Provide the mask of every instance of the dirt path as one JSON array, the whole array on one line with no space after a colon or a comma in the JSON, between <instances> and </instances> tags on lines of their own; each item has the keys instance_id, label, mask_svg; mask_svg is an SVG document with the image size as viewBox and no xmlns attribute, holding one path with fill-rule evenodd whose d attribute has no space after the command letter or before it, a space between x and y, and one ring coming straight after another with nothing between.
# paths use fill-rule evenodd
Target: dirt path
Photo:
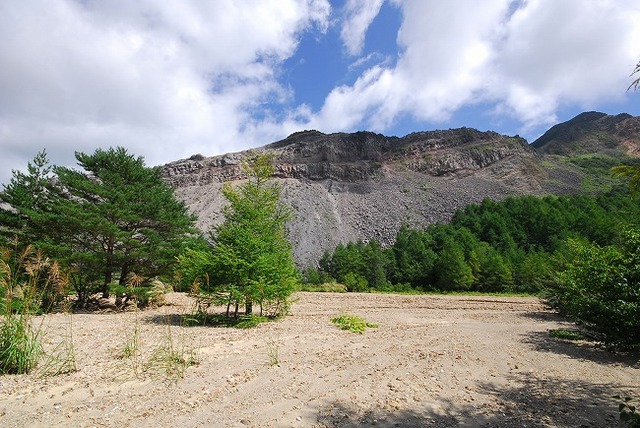
<instances>
[{"instance_id":1,"label":"dirt path","mask_svg":"<svg viewBox=\"0 0 640 428\"><path fill-rule=\"evenodd\" d=\"M249 330L226 328L169 326L165 321L190 310L189 299L176 293L167 297L171 305L140 313L98 314L75 314L71 320L78 372L45 379L28 376L0 376L0 427L345 427L373 426L390 427L612 427L619 426L616 400L609 398L617 393L640 397L640 365L635 357L612 354L587 344L565 342L550 338L547 329L571 326L544 309L537 299L363 294L299 293L290 317ZM132 337L137 316L142 350L147 354L171 337L175 350L195 351L200 364L188 368L184 378L174 383L163 382L150 371L134 375L131 359L121 358L127 339ZM346 310L380 326L359 335L336 329L329 319ZM53 348L60 334L69 329L69 317L61 314L45 317L47 347ZM276 350L279 364L270 364Z\"/></svg>"}]
</instances>

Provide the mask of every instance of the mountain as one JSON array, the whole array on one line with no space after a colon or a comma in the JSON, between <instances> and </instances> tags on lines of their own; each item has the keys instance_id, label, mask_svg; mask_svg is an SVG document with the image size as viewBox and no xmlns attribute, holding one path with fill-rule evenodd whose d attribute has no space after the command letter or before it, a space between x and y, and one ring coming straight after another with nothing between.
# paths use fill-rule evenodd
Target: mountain
<instances>
[{"instance_id":1,"label":"mountain","mask_svg":"<svg viewBox=\"0 0 640 428\"><path fill-rule=\"evenodd\" d=\"M391 245L401 224L421 228L431 223L448 221L456 209L486 198L501 199L511 195L573 193L585 190L585 181L592 184L593 176L602 176L601 172L571 162L588 153L618 153L618 160L636 155L640 136L640 121L628 115L610 116L599 113L586 113L552 128L531 146L522 138L467 128L413 133L401 138L366 132L325 134L314 130L297 132L282 140L254 150L273 153L276 164L276 179L283 184L283 198L294 210L295 216L288 226L290 238L294 245L294 254L300 266L316 263L325 250L332 250L340 242L375 239L386 245ZM225 201L220 192L223 182L242 180L241 160L251 152L246 151L211 157L199 155L164 165L163 171L166 181L176 189L176 195L198 215L198 226L204 231L222 220L221 213Z\"/></svg>"},{"instance_id":2,"label":"mountain","mask_svg":"<svg viewBox=\"0 0 640 428\"><path fill-rule=\"evenodd\" d=\"M566 122L555 125L530 145L543 154L572 155L596 154L620 158L627 156L640 156L640 119L625 113L612 116L604 113L591 111L582 113Z\"/></svg>"}]
</instances>

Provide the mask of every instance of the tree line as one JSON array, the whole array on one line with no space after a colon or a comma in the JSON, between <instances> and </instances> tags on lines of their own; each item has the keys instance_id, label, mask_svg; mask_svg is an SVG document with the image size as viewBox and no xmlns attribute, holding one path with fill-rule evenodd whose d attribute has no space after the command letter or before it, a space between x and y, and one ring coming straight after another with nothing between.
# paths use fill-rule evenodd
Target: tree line
<instances>
[{"instance_id":1,"label":"tree line","mask_svg":"<svg viewBox=\"0 0 640 428\"><path fill-rule=\"evenodd\" d=\"M305 281L314 284L336 281L345 285L348 291L447 291L518 292L541 294L550 305L585 325L604 342L640 346L640 340L640 205L627 187L620 186L603 195L537 196L510 197L500 202L489 199L457 211L449 224L434 224L423 230L401 227L392 246L384 249L376 240L340 244L332 252L325 252L317 267L308 268L302 273ZM639 172L637 168L622 175L632 177Z\"/></svg>"},{"instance_id":2,"label":"tree line","mask_svg":"<svg viewBox=\"0 0 640 428\"><path fill-rule=\"evenodd\" d=\"M398 231L395 242L390 248L384 248L375 240L338 245L332 252L325 252L316 269L307 269L304 273L307 280L315 283L332 279L345 284L350 291L390 290L524 292L535 293L541 291L549 282L554 280L553 273L558 270L562 255L566 255L569 250L567 242L571 239L605 245L615 243L625 225L637 224L640 217L640 206L629 194L626 188L620 187L606 194L597 196L578 195L537 197L533 196L509 197L499 202L489 199L457 211L449 224L434 224L421 231L404 226Z\"/></svg>"}]
</instances>

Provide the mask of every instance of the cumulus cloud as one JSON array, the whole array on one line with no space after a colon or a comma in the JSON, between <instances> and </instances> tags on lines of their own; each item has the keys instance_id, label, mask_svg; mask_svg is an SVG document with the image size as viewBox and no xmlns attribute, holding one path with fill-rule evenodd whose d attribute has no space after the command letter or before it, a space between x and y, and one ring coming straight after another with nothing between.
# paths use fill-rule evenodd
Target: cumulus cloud
<instances>
[{"instance_id":1,"label":"cumulus cloud","mask_svg":"<svg viewBox=\"0 0 640 428\"><path fill-rule=\"evenodd\" d=\"M195 152L215 153L262 143L241 131L252 127L250 109L257 105L286 95L278 80L278 65L295 52L302 32L314 28L321 33L327 29L331 8L328 0L256 0L239 2L227 0L213 2L144 0L121 2L59 0L54 2L9 0L0 3L0 144L2 151L21 159L23 151L33 151L27 159L32 157L39 148L46 147L53 161L68 164L74 150L91 151L97 147L124 145L153 164L183 157ZM10 169L22 166L6 155L0 157L1 181L6 181Z\"/></svg>"},{"instance_id":2,"label":"cumulus cloud","mask_svg":"<svg viewBox=\"0 0 640 428\"><path fill-rule=\"evenodd\" d=\"M384 56L365 43L372 22L380 13L384 0L348 0L340 10L334 12L328 0L219 0L211 3L194 0L134 0L114 3L95 0L4 0L0 4L0 182L7 182L11 168L20 168L44 147L55 164L73 165L73 150L90 152L99 147L122 145L154 165L200 153L211 155L265 144L297 130L314 128L326 132L362 129L393 133L394 125L408 116L427 129L446 123L461 109L481 105L484 113L513 119L524 129L556 123L558 110L569 105L587 109L628 97L629 76L640 56L640 3L635 0L508 0L389 0L402 17L399 31L393 35L398 48L397 57ZM315 109L295 97L295 88L286 83L287 61L296 55L304 35L312 32L324 56L333 27L341 36L326 64L341 64L343 75L325 97L322 107Z\"/></svg>"},{"instance_id":3,"label":"cumulus cloud","mask_svg":"<svg viewBox=\"0 0 640 428\"><path fill-rule=\"evenodd\" d=\"M379 12L384 0L347 0L344 9L345 18L342 22L341 37L347 51L351 55L359 55L364 47L365 37L368 28Z\"/></svg>"},{"instance_id":4,"label":"cumulus cloud","mask_svg":"<svg viewBox=\"0 0 640 428\"><path fill-rule=\"evenodd\" d=\"M403 20L398 36L401 52L395 67L374 66L364 72L353 85L337 87L329 94L323 107L313 119L315 123L331 128L353 129L359 127L383 131L404 115L432 123L444 123L461 107L481 103L491 104L495 114L509 115L522 123L522 129L543 124L553 124L557 119L555 113L561 105L575 104L587 109L602 101L610 101L624 97L629 82L628 73L640 57L639 33L640 25L640 4L633 0L607 0L588 2L588 8L582 0L536 0L520 1L498 0L487 2L464 0L444 2L436 0L395 0L394 4L402 8Z\"/></svg>"}]
</instances>

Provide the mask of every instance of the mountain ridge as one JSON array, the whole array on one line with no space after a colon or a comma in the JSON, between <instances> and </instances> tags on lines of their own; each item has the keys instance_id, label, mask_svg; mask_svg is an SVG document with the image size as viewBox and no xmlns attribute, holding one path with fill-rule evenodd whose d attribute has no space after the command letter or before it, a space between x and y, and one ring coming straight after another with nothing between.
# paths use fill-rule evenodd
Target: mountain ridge
<instances>
[{"instance_id":1,"label":"mountain ridge","mask_svg":"<svg viewBox=\"0 0 640 428\"><path fill-rule=\"evenodd\" d=\"M420 228L432 223L448 221L456 209L490 198L499 200L508 196L576 193L581 191L587 170L566 160L570 152L614 155L620 160L637 155L640 139L640 120L629 115L610 116L596 112L587 112L547 131L535 147L519 136L508 136L489 131L484 132L469 128L417 132L401 137L390 137L366 131L327 134L314 130L296 132L283 139L255 149L209 157L198 155L163 165L164 179L175 188L177 197L185 202L198 217L198 227L205 231L222 220L222 208L226 202L219 191L223 182L244 180L240 165L243 158L254 152L273 153L276 169L275 178L283 185L283 200L293 208L294 218L288 225L289 237L294 245L294 254L300 266L315 264L325 250L331 250L340 242L375 239L386 245L392 244L398 229L403 225ZM575 148L571 143L584 140L589 142ZM601 134L594 138L592 128Z\"/></svg>"}]
</instances>

